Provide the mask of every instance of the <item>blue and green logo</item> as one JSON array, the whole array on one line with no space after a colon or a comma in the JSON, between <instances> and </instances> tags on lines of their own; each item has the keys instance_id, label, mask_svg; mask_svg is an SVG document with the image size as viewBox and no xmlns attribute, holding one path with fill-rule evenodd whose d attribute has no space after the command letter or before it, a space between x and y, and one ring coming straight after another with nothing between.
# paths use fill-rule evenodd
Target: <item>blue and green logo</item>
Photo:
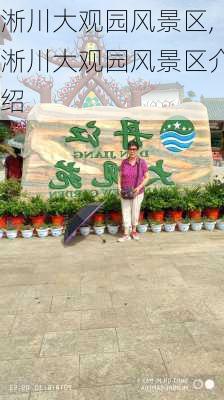
<instances>
[{"instance_id":1,"label":"blue and green logo","mask_svg":"<svg viewBox=\"0 0 224 400\"><path fill-rule=\"evenodd\" d=\"M161 142L167 150L173 153L176 153L184 151L190 148L193 142L196 135L195 129L193 123L188 119L184 117L180 116L176 116L170 118L166 120L162 126L160 133Z\"/></svg>"}]
</instances>

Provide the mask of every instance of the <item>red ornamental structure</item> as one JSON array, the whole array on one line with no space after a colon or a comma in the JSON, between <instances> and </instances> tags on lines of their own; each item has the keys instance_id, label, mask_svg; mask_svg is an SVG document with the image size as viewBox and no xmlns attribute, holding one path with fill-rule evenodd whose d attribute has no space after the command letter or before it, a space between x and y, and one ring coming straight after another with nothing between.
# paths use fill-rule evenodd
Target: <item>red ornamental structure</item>
<instances>
[{"instance_id":1,"label":"red ornamental structure","mask_svg":"<svg viewBox=\"0 0 224 400\"><path fill-rule=\"evenodd\" d=\"M79 74L71 77L69 81L65 84L63 88L59 89L52 100L53 78L46 78L40 75L29 77L25 77L18 79L22 84L38 93L40 97L40 103L56 103L79 108L83 107L86 100L90 94L95 96L99 104L104 106L113 105L122 108L132 107L141 105L141 97L153 89L153 85L141 79L134 81L128 80L126 87L121 87L117 82L105 78L102 71L98 72L93 69L88 72L86 67L82 67L84 62L74 57L69 59L69 65L64 62L63 68L81 69ZM86 52L93 50L100 50L101 58L100 66L104 68L107 66L106 53L105 47L102 38L99 33L83 32L78 39L77 48L77 53ZM59 58L57 52L50 50L48 53L48 62L58 66L60 68L62 64L63 54ZM28 105L25 105L22 117L25 118L32 107ZM133 61L133 56L128 53L126 66ZM42 58L47 60L47 54L42 51ZM17 117L21 117L21 113L16 113ZM99 70L99 66L95 69Z\"/></svg>"}]
</instances>

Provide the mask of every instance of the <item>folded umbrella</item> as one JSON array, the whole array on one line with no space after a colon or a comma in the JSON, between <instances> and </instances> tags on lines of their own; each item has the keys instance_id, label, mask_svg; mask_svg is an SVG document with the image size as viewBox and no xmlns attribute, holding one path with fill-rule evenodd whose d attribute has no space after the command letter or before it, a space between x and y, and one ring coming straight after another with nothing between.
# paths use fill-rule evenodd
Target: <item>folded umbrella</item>
<instances>
[{"instance_id":1,"label":"folded umbrella","mask_svg":"<svg viewBox=\"0 0 224 400\"><path fill-rule=\"evenodd\" d=\"M78 228L85 223L91 218L91 216L95 214L97 210L101 208L103 204L104 203L90 203L89 205L84 207L81 209L69 220L65 229L64 238L64 244L68 244L70 242L75 238Z\"/></svg>"}]
</instances>

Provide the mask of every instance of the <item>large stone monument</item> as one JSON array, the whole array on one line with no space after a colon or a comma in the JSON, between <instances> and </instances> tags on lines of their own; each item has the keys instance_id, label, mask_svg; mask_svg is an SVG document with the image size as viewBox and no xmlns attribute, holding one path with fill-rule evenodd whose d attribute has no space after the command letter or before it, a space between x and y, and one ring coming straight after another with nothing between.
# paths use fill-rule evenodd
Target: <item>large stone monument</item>
<instances>
[{"instance_id":1,"label":"large stone monument","mask_svg":"<svg viewBox=\"0 0 224 400\"><path fill-rule=\"evenodd\" d=\"M71 197L76 190L92 189L97 191L116 189L120 162L127 154L127 142L133 139L137 140L140 146L139 154L148 162L150 177L148 185L170 185L174 184L187 185L193 185L206 182L211 178L213 168L208 117L206 108L200 103L184 103L172 108L151 108L137 107L126 109L111 107L99 107L80 109L74 109L56 104L40 104L35 106L29 114L24 153L24 167L22 183L24 189L33 194L40 193L45 196L63 194Z\"/></svg>"}]
</instances>

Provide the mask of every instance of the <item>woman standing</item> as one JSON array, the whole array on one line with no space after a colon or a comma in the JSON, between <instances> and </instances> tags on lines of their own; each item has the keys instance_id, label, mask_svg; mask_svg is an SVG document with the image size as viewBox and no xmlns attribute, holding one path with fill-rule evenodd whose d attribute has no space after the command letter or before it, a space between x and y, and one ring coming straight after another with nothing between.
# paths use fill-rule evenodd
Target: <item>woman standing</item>
<instances>
[{"instance_id":1,"label":"woman standing","mask_svg":"<svg viewBox=\"0 0 224 400\"><path fill-rule=\"evenodd\" d=\"M120 168L120 173L118 183L118 189L121 196L122 218L123 218L124 234L118 241L121 242L132 239L139 240L139 236L137 234L136 229L139 219L141 204L143 200L144 196L144 187L149 178L147 162L143 159L140 159L138 155L139 146L137 142L133 140L128 143L128 157L122 161ZM132 193L130 196L130 192L134 193L132 199ZM131 229L131 238L130 235L130 228Z\"/></svg>"}]
</instances>

